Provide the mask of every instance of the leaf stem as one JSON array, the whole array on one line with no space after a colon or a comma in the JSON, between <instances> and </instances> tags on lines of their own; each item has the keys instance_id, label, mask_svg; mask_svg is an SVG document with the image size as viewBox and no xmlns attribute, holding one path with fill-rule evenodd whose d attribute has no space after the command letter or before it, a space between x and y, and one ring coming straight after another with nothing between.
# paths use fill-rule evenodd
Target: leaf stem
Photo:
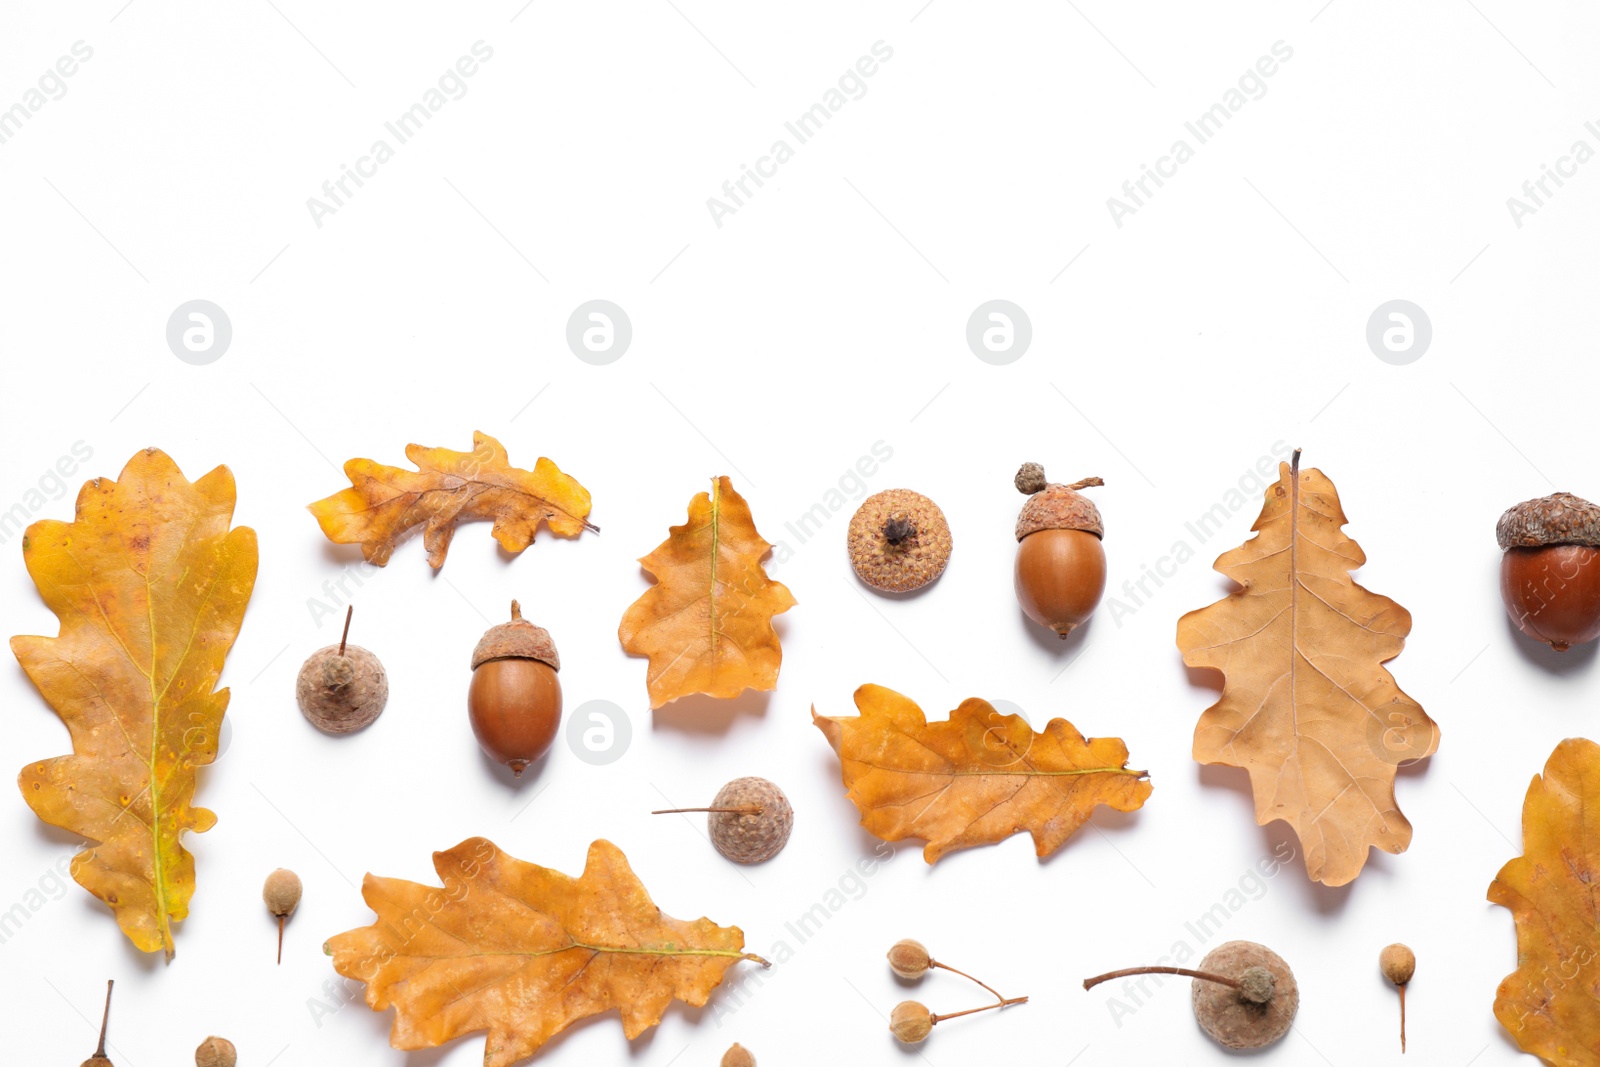
<instances>
[{"instance_id":1,"label":"leaf stem","mask_svg":"<svg viewBox=\"0 0 1600 1067\"><path fill-rule=\"evenodd\" d=\"M347 614L345 620L338 653L342 658L345 654L346 644L351 620L353 613L353 603L347 606Z\"/></svg>"},{"instance_id":2,"label":"leaf stem","mask_svg":"<svg viewBox=\"0 0 1600 1067\"><path fill-rule=\"evenodd\" d=\"M1293 452L1290 467L1291 477L1297 477L1299 470L1299 464L1302 448L1296 447Z\"/></svg>"},{"instance_id":3,"label":"leaf stem","mask_svg":"<svg viewBox=\"0 0 1600 1067\"><path fill-rule=\"evenodd\" d=\"M954 1018L1013 1005L1026 1003L1029 998L1024 996L1019 998L1003 999L997 1004L984 1006L957 1012L938 1015L930 1015L930 1021L931 1025Z\"/></svg>"},{"instance_id":4,"label":"leaf stem","mask_svg":"<svg viewBox=\"0 0 1600 1067\"><path fill-rule=\"evenodd\" d=\"M106 998L99 1038L99 1042L95 1056L105 1058L107 1031L112 989L114 985L114 980L108 980Z\"/></svg>"},{"instance_id":5,"label":"leaf stem","mask_svg":"<svg viewBox=\"0 0 1600 1067\"><path fill-rule=\"evenodd\" d=\"M1083 984L1086 991L1104 982L1120 978L1148 974L1164 974L1182 976L1210 981L1239 990L1243 988L1243 984L1240 980L1213 973L1168 966L1148 966L1117 970L1084 980Z\"/></svg>"}]
</instances>

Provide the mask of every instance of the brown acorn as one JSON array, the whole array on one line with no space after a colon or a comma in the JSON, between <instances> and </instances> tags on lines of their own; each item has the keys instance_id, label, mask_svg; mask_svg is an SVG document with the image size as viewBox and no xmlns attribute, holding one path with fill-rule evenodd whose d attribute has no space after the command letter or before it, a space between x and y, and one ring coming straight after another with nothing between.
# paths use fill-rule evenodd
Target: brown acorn
<instances>
[{"instance_id":1,"label":"brown acorn","mask_svg":"<svg viewBox=\"0 0 1600 1067\"><path fill-rule=\"evenodd\" d=\"M1559 651L1600 637L1600 566L1594 565L1600 557L1600 507L1569 493L1562 492L1521 503L1505 511L1496 525L1497 540L1504 553L1501 570L1501 597L1512 620L1523 633Z\"/></svg>"},{"instance_id":2,"label":"brown acorn","mask_svg":"<svg viewBox=\"0 0 1600 1067\"><path fill-rule=\"evenodd\" d=\"M1091 616L1105 590L1106 560L1102 545L1103 527L1100 514L1094 503L1077 490L1105 484L1096 476L1066 485L1048 483L1039 463L1025 463L1014 478L1019 491L1029 495L1015 526L1019 545L1014 574L1015 591L1023 612L1033 621L1055 632L1062 640Z\"/></svg>"},{"instance_id":3,"label":"brown acorn","mask_svg":"<svg viewBox=\"0 0 1600 1067\"><path fill-rule=\"evenodd\" d=\"M347 643L353 609L353 604L348 609L340 644L326 646L307 658L297 676L296 695L298 705L307 719L325 733L344 734L360 730L374 721L384 710L388 694L387 676L381 663L368 649Z\"/></svg>"},{"instance_id":4,"label":"brown acorn","mask_svg":"<svg viewBox=\"0 0 1600 1067\"><path fill-rule=\"evenodd\" d=\"M854 570L863 583L881 592L908 593L935 581L945 571L952 549L951 531L942 510L928 497L908 489L889 489L866 498L853 515L847 530L847 550Z\"/></svg>"},{"instance_id":5,"label":"brown acorn","mask_svg":"<svg viewBox=\"0 0 1600 1067\"><path fill-rule=\"evenodd\" d=\"M528 766L547 754L559 730L563 698L557 674L561 663L549 631L523 619L518 601L511 601L511 620L488 629L480 640L472 656L473 676L468 695L468 710L473 731L485 754L510 767L517 778Z\"/></svg>"}]
</instances>

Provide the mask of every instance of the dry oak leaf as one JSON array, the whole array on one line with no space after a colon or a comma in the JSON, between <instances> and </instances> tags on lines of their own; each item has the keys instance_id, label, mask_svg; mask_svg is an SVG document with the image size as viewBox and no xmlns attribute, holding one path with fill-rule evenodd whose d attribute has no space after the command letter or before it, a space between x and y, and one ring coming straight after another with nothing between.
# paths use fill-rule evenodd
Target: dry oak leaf
<instances>
[{"instance_id":1,"label":"dry oak leaf","mask_svg":"<svg viewBox=\"0 0 1600 1067\"><path fill-rule=\"evenodd\" d=\"M116 482L102 477L86 483L77 497L75 522L42 520L29 526L22 543L26 567L47 606L61 620L59 637L14 636L10 646L24 670L70 731L74 754L29 764L19 775L19 788L39 818L94 843L74 857L70 872L79 884L111 907L124 933L141 951L174 954L172 923L184 919L195 888L194 857L180 844L183 831L206 831L216 823L214 812L193 806L197 767L213 763L229 691L214 691L227 654L237 636L258 570L256 533L246 526L229 529L236 497L232 473L221 465L191 484L165 453L149 448L130 459Z\"/></svg>"},{"instance_id":2,"label":"dry oak leaf","mask_svg":"<svg viewBox=\"0 0 1600 1067\"><path fill-rule=\"evenodd\" d=\"M928 723L921 709L906 695L870 683L855 690L858 717L826 717L813 712L813 720L840 757L843 780L867 830L885 842L914 837L928 841L923 856L930 865L950 851L997 842L1022 831L1031 832L1039 858L1053 854L1102 804L1127 813L1140 808L1153 790L1144 771L1127 769L1127 747L1117 738L1086 739L1065 719L1051 719L1039 734L1019 715L1004 715L983 699L968 698L942 722Z\"/></svg>"},{"instance_id":3,"label":"dry oak leaf","mask_svg":"<svg viewBox=\"0 0 1600 1067\"><path fill-rule=\"evenodd\" d=\"M1595 887L1600 881L1600 821L1592 816L1600 801L1600 746L1584 738L1562 740L1528 788L1523 809L1523 855L1505 864L1489 887L1488 900L1511 910L1517 931L1518 967L1499 984L1493 1012L1522 1050L1555 1067L1593 1067L1600 1064L1600 905Z\"/></svg>"},{"instance_id":4,"label":"dry oak leaf","mask_svg":"<svg viewBox=\"0 0 1600 1067\"><path fill-rule=\"evenodd\" d=\"M551 1037L580 1019L617 1010L629 1040L658 1023L673 999L703 1007L730 967L742 960L767 962L743 951L743 932L702 918L689 922L669 918L654 904L618 847L602 839L591 844L583 876L576 878L515 858L478 836L433 856L441 887L367 874L362 896L379 918L373 925L337 934L323 946L341 975L366 984L365 1001L376 1012L396 1007L390 1045L407 1050L431 1048L473 1032L487 1030L484 1067L505 1067L532 1055Z\"/></svg>"},{"instance_id":5,"label":"dry oak leaf","mask_svg":"<svg viewBox=\"0 0 1600 1067\"><path fill-rule=\"evenodd\" d=\"M586 529L599 531L585 519L591 511L591 495L578 481L561 471L550 459L539 457L532 472L512 467L504 447L494 437L475 431L473 450L466 453L411 444L406 447L406 456L419 470L410 471L362 458L348 460L343 469L353 486L308 506L326 536L337 544L360 543L365 560L379 566L386 565L400 536L422 523L429 564L436 569L443 565L457 522L493 519L492 535L507 552L520 552L531 544L541 521L556 535L576 538Z\"/></svg>"},{"instance_id":6,"label":"dry oak leaf","mask_svg":"<svg viewBox=\"0 0 1600 1067\"><path fill-rule=\"evenodd\" d=\"M1193 754L1198 763L1241 767L1250 773L1258 824L1287 820L1303 843L1309 878L1331 886L1347 884L1360 873L1371 845L1396 854L1408 847L1413 829L1395 805L1394 782L1397 765L1430 756L1438 745L1439 729L1416 702L1402 692L1382 664L1400 654L1412 617L1402 606L1355 583L1348 573L1366 561L1361 548L1341 532L1346 521L1334 484L1317 469L1300 470L1298 449L1291 463L1280 463L1280 479L1266 490L1263 509L1253 528L1259 535L1218 557L1214 567L1241 587L1219 602L1181 617L1176 641L1187 666L1215 668L1225 676L1221 699L1202 714L1195 731Z\"/></svg>"},{"instance_id":7,"label":"dry oak leaf","mask_svg":"<svg viewBox=\"0 0 1600 1067\"><path fill-rule=\"evenodd\" d=\"M712 489L691 500L685 525L670 527L669 538L639 562L657 581L624 614L617 635L627 653L649 657L647 683L653 709L694 693L720 698L735 697L746 689L775 689L783 652L771 620L797 603L786 586L767 577L761 561L773 547L758 534L747 502L733 489L727 475L712 480Z\"/></svg>"}]
</instances>

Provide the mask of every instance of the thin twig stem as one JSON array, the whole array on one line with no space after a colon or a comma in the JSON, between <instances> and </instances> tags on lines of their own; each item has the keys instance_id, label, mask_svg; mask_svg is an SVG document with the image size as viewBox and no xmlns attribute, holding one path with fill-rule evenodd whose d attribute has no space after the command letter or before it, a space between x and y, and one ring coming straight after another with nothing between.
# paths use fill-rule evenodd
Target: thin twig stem
<instances>
[{"instance_id":1,"label":"thin twig stem","mask_svg":"<svg viewBox=\"0 0 1600 1067\"><path fill-rule=\"evenodd\" d=\"M352 615L353 615L353 603L347 607L347 613L344 625L339 648L339 654L342 658L345 654L346 643Z\"/></svg>"},{"instance_id":2,"label":"thin twig stem","mask_svg":"<svg viewBox=\"0 0 1600 1067\"><path fill-rule=\"evenodd\" d=\"M1026 1003L1029 998L1025 996L1011 999L1004 999L1000 1003L952 1013L930 1016L930 1022L934 1025L946 1020L979 1012L993 1010L1007 1006Z\"/></svg>"},{"instance_id":3,"label":"thin twig stem","mask_svg":"<svg viewBox=\"0 0 1600 1067\"><path fill-rule=\"evenodd\" d=\"M1124 969L1110 972L1083 981L1084 989L1088 990L1104 982L1125 977L1148 974L1164 974L1181 976L1211 981L1236 989L1242 989L1242 984L1240 980L1213 973L1168 966L1149 966Z\"/></svg>"}]
</instances>

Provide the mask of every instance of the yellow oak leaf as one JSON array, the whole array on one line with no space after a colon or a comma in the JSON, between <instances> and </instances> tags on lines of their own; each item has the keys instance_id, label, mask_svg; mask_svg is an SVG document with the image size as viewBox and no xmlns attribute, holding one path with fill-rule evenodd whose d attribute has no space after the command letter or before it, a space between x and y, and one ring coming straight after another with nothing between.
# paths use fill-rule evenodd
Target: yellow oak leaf
<instances>
[{"instance_id":1,"label":"yellow oak leaf","mask_svg":"<svg viewBox=\"0 0 1600 1067\"><path fill-rule=\"evenodd\" d=\"M1144 771L1127 769L1127 747L1117 738L1085 739L1066 719L1053 719L1038 733L1019 715L1004 715L983 699L968 698L942 722L928 722L919 706L903 694L869 683L855 690L857 717L826 717L813 712L813 720L840 757L844 784L862 816L860 824L880 840L895 841L910 837L925 839L924 859L931 865L950 851L997 842L1019 832L1031 832L1038 857L1052 855L1102 804L1124 812L1139 809L1153 790Z\"/></svg>"},{"instance_id":2,"label":"yellow oak leaf","mask_svg":"<svg viewBox=\"0 0 1600 1067\"><path fill-rule=\"evenodd\" d=\"M539 457L532 472L510 466L507 450L493 437L476 431L471 453L408 444L405 455L419 470L410 471L361 458L349 460L343 469L353 486L308 506L326 536L337 544L360 543L365 560L379 566L386 565L399 538L418 524L424 524L424 543L431 567L441 568L458 521L493 520L492 535L509 552L520 552L531 544L541 521L557 536L578 537L585 529L599 531L586 520L592 506L589 491L545 457Z\"/></svg>"},{"instance_id":3,"label":"yellow oak leaf","mask_svg":"<svg viewBox=\"0 0 1600 1067\"><path fill-rule=\"evenodd\" d=\"M743 952L743 932L702 918L689 922L669 918L654 904L618 847L601 839L591 844L584 873L578 878L514 858L479 836L433 856L440 887L367 874L362 897L378 916L375 924L335 935L324 946L339 974L366 984L365 1002L376 1011L396 1008L390 1045L407 1050L430 1048L474 1032L487 1031L484 1067L504 1067L530 1056L556 1034L580 1019L616 1010L629 1040L656 1024L674 999L702 1007L730 968L743 959L767 965L760 957Z\"/></svg>"},{"instance_id":4,"label":"yellow oak leaf","mask_svg":"<svg viewBox=\"0 0 1600 1067\"><path fill-rule=\"evenodd\" d=\"M1548 759L1542 776L1534 776L1525 796L1522 818L1524 854L1506 863L1489 887L1488 900L1512 911L1517 934L1517 968L1498 985L1493 1012L1522 1050L1555 1067L1595 1067L1600 1064L1600 897L1600 822L1592 814L1600 804L1600 746L1584 738L1562 740Z\"/></svg>"},{"instance_id":5,"label":"yellow oak leaf","mask_svg":"<svg viewBox=\"0 0 1600 1067\"><path fill-rule=\"evenodd\" d=\"M775 689L783 652L771 619L797 603L786 586L767 577L761 562L772 546L758 535L748 506L725 475L712 480L711 492L698 494L690 503L687 523L670 528L669 538L639 562L657 581L625 612L617 633L626 652L649 657L647 684L653 709L696 692L720 698L735 697L746 689Z\"/></svg>"},{"instance_id":6,"label":"yellow oak leaf","mask_svg":"<svg viewBox=\"0 0 1600 1067\"><path fill-rule=\"evenodd\" d=\"M24 670L70 731L74 754L29 764L18 777L21 793L39 818L94 843L73 858L73 879L111 907L124 933L141 951L175 953L171 923L184 919L195 887L194 859L180 841L184 830L203 832L215 824L214 812L193 806L197 768L213 762L229 692L215 690L226 656L238 634L257 572L258 554L254 530L231 526L236 484L225 466L190 484L166 454L149 448L131 458L116 482L101 477L82 486L73 523L45 519L28 527L22 546L27 569L47 606L61 620L59 637L13 636L10 646Z\"/></svg>"},{"instance_id":7,"label":"yellow oak leaf","mask_svg":"<svg viewBox=\"0 0 1600 1067\"><path fill-rule=\"evenodd\" d=\"M1286 820L1303 842L1309 878L1333 886L1347 884L1361 872L1371 846L1400 854L1410 843L1413 828L1397 807L1393 786L1398 766L1433 754L1440 738L1437 726L1382 665L1400 653L1412 616L1396 602L1356 585L1349 572L1365 563L1364 552L1341 531L1346 521L1334 484L1317 469L1300 470L1298 449L1292 463L1280 463L1280 479L1266 490L1264 506L1253 528L1259 535L1218 557L1214 568L1240 585L1222 600L1180 618L1176 640L1187 666L1214 668L1225 676L1221 698L1203 713L1194 734L1193 755L1198 762L1244 768L1250 775L1258 824Z\"/></svg>"}]
</instances>

